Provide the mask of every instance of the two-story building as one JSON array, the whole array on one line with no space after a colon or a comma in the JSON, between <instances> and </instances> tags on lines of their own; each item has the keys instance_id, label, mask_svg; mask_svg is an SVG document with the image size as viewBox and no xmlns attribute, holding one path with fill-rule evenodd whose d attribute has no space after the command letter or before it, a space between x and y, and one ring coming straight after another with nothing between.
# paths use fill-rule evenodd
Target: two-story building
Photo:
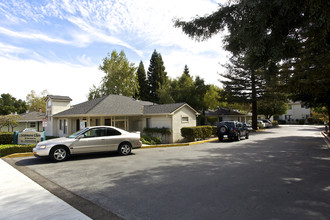
<instances>
[{"instance_id":1,"label":"two-story building","mask_svg":"<svg viewBox=\"0 0 330 220\"><path fill-rule=\"evenodd\" d=\"M306 123L307 121L307 120L311 115L311 110L305 103L301 102L292 102L292 100L289 104L289 108L286 114L284 115L279 116L279 120L283 120L287 122L288 123L295 123L300 120L305 120Z\"/></svg>"}]
</instances>

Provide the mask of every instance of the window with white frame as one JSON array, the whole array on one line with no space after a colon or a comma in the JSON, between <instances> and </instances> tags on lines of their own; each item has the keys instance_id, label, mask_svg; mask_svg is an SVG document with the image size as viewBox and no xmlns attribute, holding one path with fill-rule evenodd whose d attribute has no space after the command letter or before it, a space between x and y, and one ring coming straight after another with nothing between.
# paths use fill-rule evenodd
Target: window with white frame
<instances>
[{"instance_id":1,"label":"window with white frame","mask_svg":"<svg viewBox=\"0 0 330 220\"><path fill-rule=\"evenodd\" d=\"M181 122L184 123L188 123L189 121L189 117L185 116L182 116L181 118Z\"/></svg>"}]
</instances>

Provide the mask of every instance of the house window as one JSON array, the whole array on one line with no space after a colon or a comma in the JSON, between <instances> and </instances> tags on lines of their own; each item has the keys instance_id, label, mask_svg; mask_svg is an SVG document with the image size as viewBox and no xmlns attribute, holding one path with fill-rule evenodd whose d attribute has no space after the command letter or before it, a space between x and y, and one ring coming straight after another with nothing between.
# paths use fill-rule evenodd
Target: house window
<instances>
[{"instance_id":1,"label":"house window","mask_svg":"<svg viewBox=\"0 0 330 220\"><path fill-rule=\"evenodd\" d=\"M65 120L63 120L63 126L64 130L63 133L66 134L67 134L67 121Z\"/></svg>"},{"instance_id":2,"label":"house window","mask_svg":"<svg viewBox=\"0 0 330 220\"><path fill-rule=\"evenodd\" d=\"M189 118L187 117L181 117L181 122L184 123L188 123L189 122Z\"/></svg>"},{"instance_id":3,"label":"house window","mask_svg":"<svg viewBox=\"0 0 330 220\"><path fill-rule=\"evenodd\" d=\"M30 122L30 127L32 128L36 127L36 122Z\"/></svg>"},{"instance_id":4,"label":"house window","mask_svg":"<svg viewBox=\"0 0 330 220\"><path fill-rule=\"evenodd\" d=\"M95 125L98 126L100 125L100 119L95 119Z\"/></svg>"},{"instance_id":5,"label":"house window","mask_svg":"<svg viewBox=\"0 0 330 220\"><path fill-rule=\"evenodd\" d=\"M146 127L149 128L151 127L151 118L146 118Z\"/></svg>"},{"instance_id":6,"label":"house window","mask_svg":"<svg viewBox=\"0 0 330 220\"><path fill-rule=\"evenodd\" d=\"M105 119L104 125L105 124L107 126L111 126L111 119Z\"/></svg>"},{"instance_id":7,"label":"house window","mask_svg":"<svg viewBox=\"0 0 330 220\"><path fill-rule=\"evenodd\" d=\"M63 128L62 124L62 120L59 120L59 130L62 130L62 126Z\"/></svg>"}]
</instances>

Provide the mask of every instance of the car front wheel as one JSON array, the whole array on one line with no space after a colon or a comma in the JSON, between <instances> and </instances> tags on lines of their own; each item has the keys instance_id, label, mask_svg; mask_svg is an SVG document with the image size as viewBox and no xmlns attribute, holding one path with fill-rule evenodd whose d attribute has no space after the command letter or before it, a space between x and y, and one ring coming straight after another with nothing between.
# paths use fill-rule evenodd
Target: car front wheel
<instances>
[{"instance_id":1,"label":"car front wheel","mask_svg":"<svg viewBox=\"0 0 330 220\"><path fill-rule=\"evenodd\" d=\"M131 152L131 148L132 148L130 143L123 143L119 146L118 150L120 154L121 155L125 156L130 154Z\"/></svg>"},{"instance_id":2,"label":"car front wheel","mask_svg":"<svg viewBox=\"0 0 330 220\"><path fill-rule=\"evenodd\" d=\"M54 161L58 162L66 160L68 158L69 154L66 148L61 146L57 146L59 147L54 147L50 152L50 158Z\"/></svg>"}]
</instances>

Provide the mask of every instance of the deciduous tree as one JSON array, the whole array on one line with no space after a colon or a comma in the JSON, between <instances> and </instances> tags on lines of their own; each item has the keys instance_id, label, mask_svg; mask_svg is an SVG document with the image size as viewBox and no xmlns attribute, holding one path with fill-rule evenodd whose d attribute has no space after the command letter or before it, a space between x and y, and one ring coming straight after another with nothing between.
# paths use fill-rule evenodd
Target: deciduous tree
<instances>
[{"instance_id":1,"label":"deciduous tree","mask_svg":"<svg viewBox=\"0 0 330 220\"><path fill-rule=\"evenodd\" d=\"M119 94L130 97L134 97L137 91L137 84L136 69L133 63L130 63L126 57L126 56L123 50L118 54L116 50L113 50L111 54L107 54L109 55L103 59L103 63L98 67L106 74L103 78L100 87L97 87L94 85L89 94L89 99L100 97L111 94Z\"/></svg>"}]
</instances>

